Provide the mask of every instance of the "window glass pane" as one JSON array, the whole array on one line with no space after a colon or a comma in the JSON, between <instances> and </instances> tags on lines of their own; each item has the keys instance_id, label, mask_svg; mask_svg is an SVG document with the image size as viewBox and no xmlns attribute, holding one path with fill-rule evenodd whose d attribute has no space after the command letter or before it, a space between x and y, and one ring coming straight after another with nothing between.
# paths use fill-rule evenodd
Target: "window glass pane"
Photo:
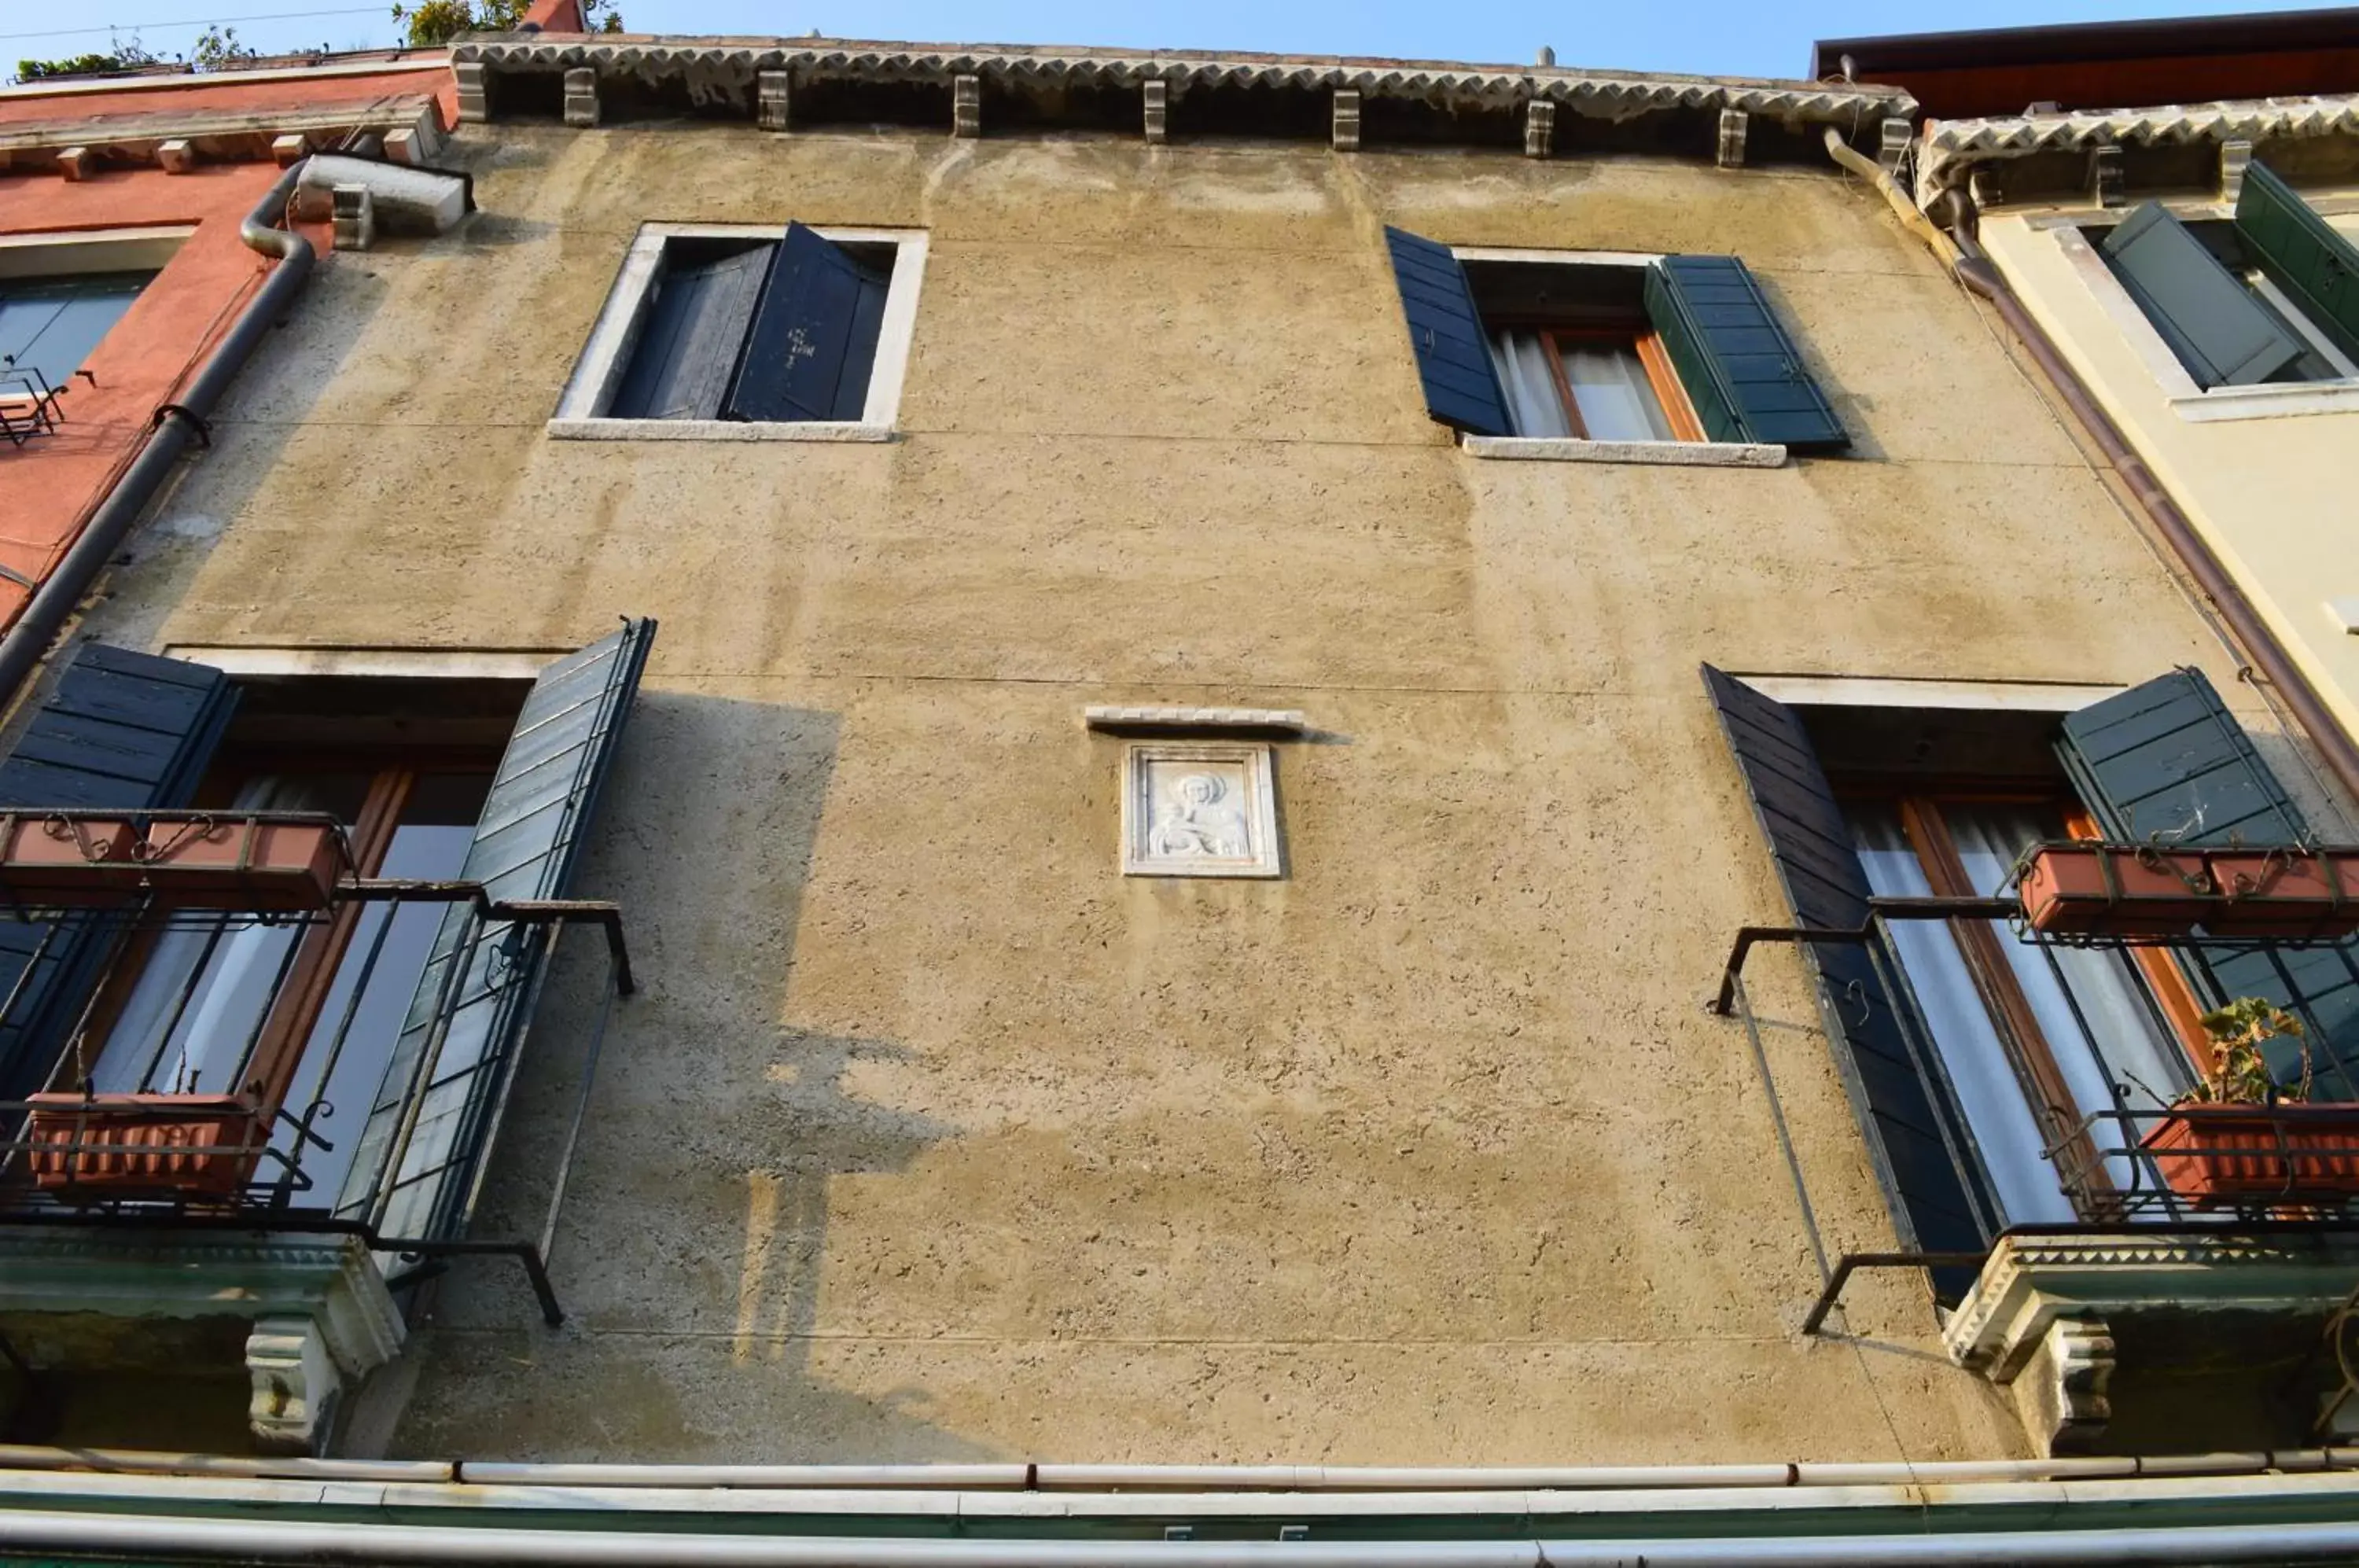
<instances>
[{"instance_id":1,"label":"window glass pane","mask_svg":"<svg viewBox=\"0 0 2359 1568\"><path fill-rule=\"evenodd\" d=\"M1572 433L1549 360L1547 347L1538 332L1527 330L1501 330L1492 334L1493 357L1506 395L1515 436L1540 438L1566 438Z\"/></svg>"},{"instance_id":2,"label":"window glass pane","mask_svg":"<svg viewBox=\"0 0 2359 1568\"><path fill-rule=\"evenodd\" d=\"M1889 923L1893 946L1973 1134L2008 1224L2071 1222L2076 1216L2043 1152L2046 1141L1954 938L1944 923L1908 920ZM1928 896L1932 890L1895 811L1882 805L1855 803L1846 807L1860 857L1873 892L1881 896Z\"/></svg>"},{"instance_id":3,"label":"window glass pane","mask_svg":"<svg viewBox=\"0 0 2359 1568\"><path fill-rule=\"evenodd\" d=\"M37 372L50 387L62 386L84 362L155 274L151 272L125 272L70 278L0 281L0 391L23 386L5 374L10 370Z\"/></svg>"},{"instance_id":4,"label":"window glass pane","mask_svg":"<svg viewBox=\"0 0 2359 1568\"><path fill-rule=\"evenodd\" d=\"M1635 344L1566 340L1559 344L1565 373L1589 438L1600 441L1673 441L1671 427L1653 389Z\"/></svg>"}]
</instances>

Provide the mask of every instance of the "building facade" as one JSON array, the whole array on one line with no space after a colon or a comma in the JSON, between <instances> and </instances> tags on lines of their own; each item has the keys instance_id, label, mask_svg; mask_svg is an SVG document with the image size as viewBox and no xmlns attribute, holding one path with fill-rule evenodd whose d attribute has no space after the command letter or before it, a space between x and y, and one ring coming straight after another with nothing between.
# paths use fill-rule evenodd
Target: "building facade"
<instances>
[{"instance_id":1,"label":"building facade","mask_svg":"<svg viewBox=\"0 0 2359 1568\"><path fill-rule=\"evenodd\" d=\"M66 869L14 872L30 947L8 1025L23 1077L0 1319L54 1443L462 1462L1672 1465L2010 1462L2313 1447L2334 1357L2300 1358L2359 1276L2321 1193L2194 1208L2140 1145L2201 1067L2200 1010L2244 992L2218 951L2040 940L2007 920L2018 856L2048 839L2130 837L2154 792L2265 797L2240 844L2349 840L2348 800L1973 299L1858 168L1908 145L1915 102L1898 88L1405 63L575 36L542 30L456 46L457 129L433 161L465 177L473 213L450 231L329 250L20 710L3 789ZM95 771L92 718L136 728L156 768L68 816L29 765ZM2262 1337L2276 1371L2188 1351L2190 1301ZM104 895L90 843L120 825L141 847ZM2159 1270L2217 1282L2163 1299Z\"/></svg>"}]
</instances>

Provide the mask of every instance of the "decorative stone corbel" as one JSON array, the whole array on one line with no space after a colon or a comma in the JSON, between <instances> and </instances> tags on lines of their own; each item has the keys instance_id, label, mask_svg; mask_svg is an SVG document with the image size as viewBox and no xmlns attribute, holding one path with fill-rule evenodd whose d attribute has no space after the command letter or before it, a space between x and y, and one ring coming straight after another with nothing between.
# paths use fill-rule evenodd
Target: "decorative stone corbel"
<instances>
[{"instance_id":1,"label":"decorative stone corbel","mask_svg":"<svg viewBox=\"0 0 2359 1568\"><path fill-rule=\"evenodd\" d=\"M786 133L789 128L790 95L790 74L785 69L760 71L756 72L756 121L759 130Z\"/></svg>"},{"instance_id":2,"label":"decorative stone corbel","mask_svg":"<svg viewBox=\"0 0 2359 1568\"><path fill-rule=\"evenodd\" d=\"M2094 1452L2111 1417L2109 1386L2115 1366L2114 1338L2102 1318L2059 1318L2050 1323L2031 1357L2013 1380L2014 1398L2029 1436L2051 1457Z\"/></svg>"},{"instance_id":3,"label":"decorative stone corbel","mask_svg":"<svg viewBox=\"0 0 2359 1568\"><path fill-rule=\"evenodd\" d=\"M1332 136L1334 149L1341 152L1356 152L1361 147L1362 94L1359 89L1339 88L1333 92Z\"/></svg>"},{"instance_id":4,"label":"decorative stone corbel","mask_svg":"<svg viewBox=\"0 0 2359 1568\"><path fill-rule=\"evenodd\" d=\"M1168 136L1169 82L1163 79L1149 79L1142 84L1143 136L1149 144L1160 145L1166 143Z\"/></svg>"},{"instance_id":5,"label":"decorative stone corbel","mask_svg":"<svg viewBox=\"0 0 2359 1568\"><path fill-rule=\"evenodd\" d=\"M273 160L280 169L291 166L308 155L310 149L308 136L300 133L290 133L275 137L270 146Z\"/></svg>"},{"instance_id":6,"label":"decorative stone corbel","mask_svg":"<svg viewBox=\"0 0 2359 1568\"><path fill-rule=\"evenodd\" d=\"M1525 156L1534 158L1547 158L1552 156L1556 105L1552 101L1535 100L1527 103L1525 123Z\"/></svg>"},{"instance_id":7,"label":"decorative stone corbel","mask_svg":"<svg viewBox=\"0 0 2359 1568\"><path fill-rule=\"evenodd\" d=\"M258 1448L269 1453L308 1455L317 1454L324 1443L343 1383L318 1323L307 1315L256 1318L245 1344L245 1360L252 1382L248 1421Z\"/></svg>"},{"instance_id":8,"label":"decorative stone corbel","mask_svg":"<svg viewBox=\"0 0 2359 1568\"><path fill-rule=\"evenodd\" d=\"M376 230L372 192L366 186L356 184L338 184L332 191L332 248L336 250L366 250L372 247Z\"/></svg>"},{"instance_id":9,"label":"decorative stone corbel","mask_svg":"<svg viewBox=\"0 0 2359 1568\"><path fill-rule=\"evenodd\" d=\"M1913 126L1908 118L1900 116L1888 116L1882 121L1879 132L1878 162L1887 174L1897 174L1914 139Z\"/></svg>"},{"instance_id":10,"label":"decorative stone corbel","mask_svg":"<svg viewBox=\"0 0 2359 1568\"><path fill-rule=\"evenodd\" d=\"M597 76L593 68L582 67L565 71L563 84L563 120L569 126L592 127L600 124L600 106Z\"/></svg>"},{"instance_id":11,"label":"decorative stone corbel","mask_svg":"<svg viewBox=\"0 0 2359 1568\"><path fill-rule=\"evenodd\" d=\"M185 139L175 139L159 142L156 153L158 164L167 174L177 175L189 173L196 165L196 153L192 143Z\"/></svg>"},{"instance_id":12,"label":"decorative stone corbel","mask_svg":"<svg viewBox=\"0 0 2359 1568\"><path fill-rule=\"evenodd\" d=\"M2220 163L2220 199L2223 203L2233 206L2239 201L2247 168L2251 163L2254 148L2250 140L2228 140L2222 143L2219 150Z\"/></svg>"},{"instance_id":13,"label":"decorative stone corbel","mask_svg":"<svg viewBox=\"0 0 2359 1568\"><path fill-rule=\"evenodd\" d=\"M457 115L462 123L482 123L489 120L487 83L485 67L479 61L454 62L451 67L456 88Z\"/></svg>"},{"instance_id":14,"label":"decorative stone corbel","mask_svg":"<svg viewBox=\"0 0 2359 1568\"><path fill-rule=\"evenodd\" d=\"M2122 149L2118 145L2109 144L2093 148L2089 155L2089 189L2093 200L2101 207L2111 208L2124 205L2125 199L2125 181Z\"/></svg>"},{"instance_id":15,"label":"decorative stone corbel","mask_svg":"<svg viewBox=\"0 0 2359 1568\"><path fill-rule=\"evenodd\" d=\"M95 169L95 157L87 147L76 146L62 149L56 157L60 173L67 181L81 181L87 179Z\"/></svg>"},{"instance_id":16,"label":"decorative stone corbel","mask_svg":"<svg viewBox=\"0 0 2359 1568\"><path fill-rule=\"evenodd\" d=\"M1968 191L1977 207L1985 211L2003 205L2006 200L2004 183L1996 168L1985 167L1972 170L1968 179Z\"/></svg>"},{"instance_id":17,"label":"decorative stone corbel","mask_svg":"<svg viewBox=\"0 0 2359 1568\"><path fill-rule=\"evenodd\" d=\"M953 80L953 136L962 138L980 137L980 78L978 74L968 73L956 75Z\"/></svg>"},{"instance_id":18,"label":"decorative stone corbel","mask_svg":"<svg viewBox=\"0 0 2359 1568\"><path fill-rule=\"evenodd\" d=\"M1745 112L1733 109L1723 109L1719 115L1716 161L1720 168L1741 168L1745 162L1748 116Z\"/></svg>"}]
</instances>

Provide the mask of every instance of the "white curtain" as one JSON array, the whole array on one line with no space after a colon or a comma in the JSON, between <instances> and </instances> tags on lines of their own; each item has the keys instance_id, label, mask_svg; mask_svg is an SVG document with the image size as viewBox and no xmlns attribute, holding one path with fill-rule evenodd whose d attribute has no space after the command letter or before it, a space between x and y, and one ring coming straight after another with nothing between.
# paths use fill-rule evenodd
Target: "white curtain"
<instances>
[{"instance_id":1,"label":"white curtain","mask_svg":"<svg viewBox=\"0 0 2359 1568\"><path fill-rule=\"evenodd\" d=\"M1559 345L1563 366L1590 439L1600 441L1661 441L1673 440L1673 434L1638 354L1632 347L1614 344L1583 345L1567 343Z\"/></svg>"},{"instance_id":2,"label":"white curtain","mask_svg":"<svg viewBox=\"0 0 2359 1568\"><path fill-rule=\"evenodd\" d=\"M2076 1216L2042 1150L2046 1142L1980 995L1946 923L1903 920L1888 923L1892 942L1978 1145L2007 1224L2069 1223ZM1850 810L1854 842L1873 892L1882 896L1927 896L1932 890L1895 813L1879 807L1858 806Z\"/></svg>"},{"instance_id":3,"label":"white curtain","mask_svg":"<svg viewBox=\"0 0 2359 1568\"><path fill-rule=\"evenodd\" d=\"M1541 337L1536 332L1502 330L1494 333L1491 342L1493 359L1506 397L1515 436L1563 439L1572 433Z\"/></svg>"}]
</instances>

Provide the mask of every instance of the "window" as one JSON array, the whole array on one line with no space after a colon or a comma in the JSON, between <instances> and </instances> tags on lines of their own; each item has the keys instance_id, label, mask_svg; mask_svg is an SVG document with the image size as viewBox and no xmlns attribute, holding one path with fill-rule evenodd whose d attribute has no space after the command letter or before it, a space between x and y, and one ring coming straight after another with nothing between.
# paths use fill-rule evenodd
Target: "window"
<instances>
[{"instance_id":1,"label":"window","mask_svg":"<svg viewBox=\"0 0 2359 1568\"><path fill-rule=\"evenodd\" d=\"M2359 378L2359 250L2265 167L2249 165L2233 221L2183 221L2157 202L2147 202L2112 228L2085 231L2109 269L2197 386L2203 389L2344 381Z\"/></svg>"},{"instance_id":2,"label":"window","mask_svg":"<svg viewBox=\"0 0 2359 1568\"><path fill-rule=\"evenodd\" d=\"M1636 461L1741 461L1703 452L1679 453L1677 445L1838 452L1850 441L1751 273L1735 257L1455 250L1397 229L1386 229L1387 242L1430 414L1457 430L1477 455L1544 455L1511 443L1552 442L1546 455Z\"/></svg>"},{"instance_id":3,"label":"window","mask_svg":"<svg viewBox=\"0 0 2359 1568\"><path fill-rule=\"evenodd\" d=\"M653 439L886 439L897 410L924 253L924 236L894 231L816 230L796 223L777 229L648 225L636 241L550 428L559 436Z\"/></svg>"},{"instance_id":4,"label":"window","mask_svg":"<svg viewBox=\"0 0 2359 1568\"><path fill-rule=\"evenodd\" d=\"M64 387L156 274L151 270L93 273L70 277L0 278L0 396Z\"/></svg>"}]
</instances>

